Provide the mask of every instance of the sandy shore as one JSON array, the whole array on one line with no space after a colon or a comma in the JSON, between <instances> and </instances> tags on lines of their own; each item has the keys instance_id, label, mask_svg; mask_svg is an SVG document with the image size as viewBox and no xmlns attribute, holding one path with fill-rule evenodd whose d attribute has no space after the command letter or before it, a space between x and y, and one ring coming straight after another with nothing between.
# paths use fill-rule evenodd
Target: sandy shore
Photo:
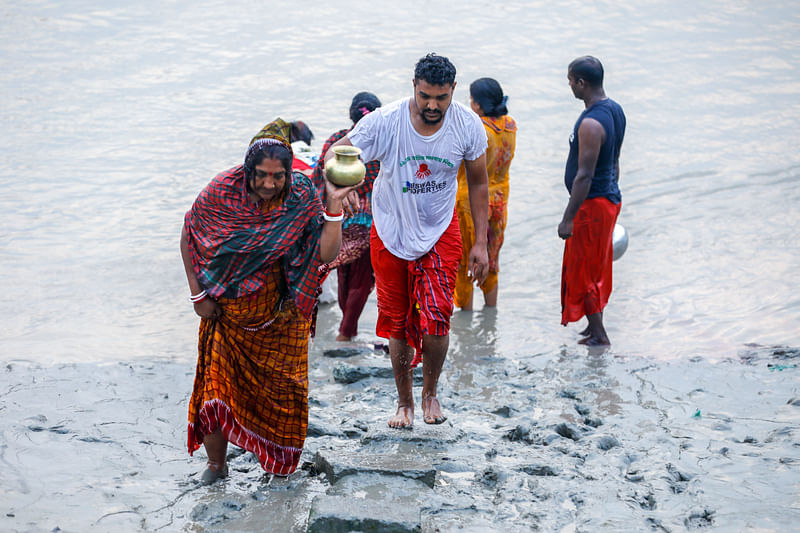
<instances>
[{"instance_id":1,"label":"sandy shore","mask_svg":"<svg viewBox=\"0 0 800 533\"><path fill-rule=\"evenodd\" d=\"M440 390L449 420L437 428L418 422L412 431L389 430L385 425L394 403L394 384L388 376L389 357L367 345L351 345L348 351L316 343L311 354L311 408L309 436L300 469L288 479L266 477L250 454L230 450L231 477L208 488L196 482L205 462L202 450L193 458L186 455L186 406L193 379L193 363L158 360L127 363L43 365L7 360L0 369L0 413L3 421L0 445L0 531L343 531L347 530L446 531L682 531L708 527L716 531L795 531L800 520L800 349L748 346L727 360L658 362L643 357L620 357L576 347L517 359L449 355Z\"/></svg>"}]
</instances>

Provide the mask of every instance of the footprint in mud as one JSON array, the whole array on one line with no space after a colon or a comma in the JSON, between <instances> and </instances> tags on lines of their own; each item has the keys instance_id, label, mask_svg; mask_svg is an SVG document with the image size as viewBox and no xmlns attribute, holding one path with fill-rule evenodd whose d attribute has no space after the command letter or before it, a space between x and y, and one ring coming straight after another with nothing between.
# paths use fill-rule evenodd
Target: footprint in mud
<instances>
[{"instance_id":1,"label":"footprint in mud","mask_svg":"<svg viewBox=\"0 0 800 533\"><path fill-rule=\"evenodd\" d=\"M37 432L48 431L52 433L61 434L69 434L74 432L67 428L62 424L59 424L48 427L46 427L36 424L32 424L25 427L30 431Z\"/></svg>"},{"instance_id":2,"label":"footprint in mud","mask_svg":"<svg viewBox=\"0 0 800 533\"><path fill-rule=\"evenodd\" d=\"M636 483L640 482L644 480L644 474L638 470L633 468L629 468L626 472L625 477L628 481Z\"/></svg>"},{"instance_id":3,"label":"footprint in mud","mask_svg":"<svg viewBox=\"0 0 800 533\"><path fill-rule=\"evenodd\" d=\"M237 502L230 500L224 500L222 501L216 501L209 504L202 503L194 507L191 512L190 517L193 521L202 523L208 525L217 525L233 518L235 514L242 510L247 504Z\"/></svg>"},{"instance_id":4,"label":"footprint in mud","mask_svg":"<svg viewBox=\"0 0 800 533\"><path fill-rule=\"evenodd\" d=\"M706 509L693 512L683 521L687 528L704 528L712 526L714 522L714 516L715 512L711 510Z\"/></svg>"},{"instance_id":5,"label":"footprint in mud","mask_svg":"<svg viewBox=\"0 0 800 533\"><path fill-rule=\"evenodd\" d=\"M671 530L664 526L661 520L657 519L653 517L648 517L646 521L650 526L654 530L658 530L662 531L666 533L670 533Z\"/></svg>"},{"instance_id":6,"label":"footprint in mud","mask_svg":"<svg viewBox=\"0 0 800 533\"><path fill-rule=\"evenodd\" d=\"M495 488L499 484L505 481L507 477L507 474L495 468L489 467L484 469L479 478L480 482L485 486L489 488Z\"/></svg>"},{"instance_id":7,"label":"footprint in mud","mask_svg":"<svg viewBox=\"0 0 800 533\"><path fill-rule=\"evenodd\" d=\"M686 490L688 483L694 476L680 471L673 464L667 464L666 468L668 472L669 476L667 479L671 489L676 494L681 494Z\"/></svg>"},{"instance_id":8,"label":"footprint in mud","mask_svg":"<svg viewBox=\"0 0 800 533\"><path fill-rule=\"evenodd\" d=\"M642 494L635 490L631 498L634 502L638 504L640 508L651 511L656 509L657 505L654 493L652 491L648 491L647 494Z\"/></svg>"},{"instance_id":9,"label":"footprint in mud","mask_svg":"<svg viewBox=\"0 0 800 533\"><path fill-rule=\"evenodd\" d=\"M785 427L774 430L765 438L765 442L768 443L785 441L789 441L793 439L796 428L789 426Z\"/></svg>"}]
</instances>

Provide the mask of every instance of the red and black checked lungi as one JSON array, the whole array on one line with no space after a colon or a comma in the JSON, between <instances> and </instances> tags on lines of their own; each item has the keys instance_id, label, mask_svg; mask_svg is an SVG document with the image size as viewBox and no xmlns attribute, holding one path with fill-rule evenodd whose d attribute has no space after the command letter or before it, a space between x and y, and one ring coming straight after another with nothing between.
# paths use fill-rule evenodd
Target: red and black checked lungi
<instances>
[{"instance_id":1,"label":"red and black checked lungi","mask_svg":"<svg viewBox=\"0 0 800 533\"><path fill-rule=\"evenodd\" d=\"M566 239L563 258L561 283L562 325L578 321L584 316L600 312L604 309L612 292L613 230L622 204L615 204L603 197L584 200L573 221L573 235Z\"/></svg>"},{"instance_id":2,"label":"red and black checked lungi","mask_svg":"<svg viewBox=\"0 0 800 533\"><path fill-rule=\"evenodd\" d=\"M379 337L403 339L420 354L422 350L422 335L448 335L450 327L450 320L453 310L453 296L457 268L461 257L461 237L457 218L454 213L452 221L435 245L428 253L413 261L398 258L388 251L379 237L373 224L370 243L372 265L375 273L378 313L376 333Z\"/></svg>"}]
</instances>

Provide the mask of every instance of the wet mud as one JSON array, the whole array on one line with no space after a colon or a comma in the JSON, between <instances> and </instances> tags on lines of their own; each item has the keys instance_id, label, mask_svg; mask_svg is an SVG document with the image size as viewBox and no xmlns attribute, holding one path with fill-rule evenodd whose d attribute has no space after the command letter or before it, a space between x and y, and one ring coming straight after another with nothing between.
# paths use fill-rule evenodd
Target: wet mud
<instances>
[{"instance_id":1,"label":"wet mud","mask_svg":"<svg viewBox=\"0 0 800 533\"><path fill-rule=\"evenodd\" d=\"M442 377L439 394L448 419L443 425L425 425L418 406L413 429L391 430L386 424L396 405L388 355L372 342L339 345L316 340L311 353L309 434L299 470L287 479L265 475L252 455L232 446L229 452L230 477L207 487L198 482L206 460L201 448L192 458L186 454L186 405L194 376L192 363L156 360L135 363L42 365L10 360L0 368L0 411L3 421L0 445L1 531L285 531L289 532L382 531L791 531L800 521L800 368L800 348L747 345L728 359L712 362L701 359L659 362L642 355L623 355L564 346L559 353L510 358L451 350Z\"/></svg>"}]
</instances>

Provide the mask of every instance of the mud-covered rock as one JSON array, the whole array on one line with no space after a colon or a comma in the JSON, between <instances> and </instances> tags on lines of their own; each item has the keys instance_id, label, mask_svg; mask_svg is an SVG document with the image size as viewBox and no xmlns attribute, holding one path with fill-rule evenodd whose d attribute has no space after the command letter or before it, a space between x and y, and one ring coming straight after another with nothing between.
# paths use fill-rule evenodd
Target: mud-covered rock
<instances>
[{"instance_id":1,"label":"mud-covered rock","mask_svg":"<svg viewBox=\"0 0 800 533\"><path fill-rule=\"evenodd\" d=\"M393 378L393 372L391 367L378 367L358 366L343 364L337 364L333 369L333 378L336 383L345 384L351 384L369 378L377 378L384 379Z\"/></svg>"},{"instance_id":2,"label":"mud-covered rock","mask_svg":"<svg viewBox=\"0 0 800 533\"><path fill-rule=\"evenodd\" d=\"M553 430L559 435L574 441L579 441L582 437L584 432L578 427L572 424L566 423L562 423L555 426Z\"/></svg>"},{"instance_id":3,"label":"mud-covered rock","mask_svg":"<svg viewBox=\"0 0 800 533\"><path fill-rule=\"evenodd\" d=\"M490 411L491 413L502 417L507 418L511 417L511 416L514 411L514 409L507 405L503 405L495 408Z\"/></svg>"},{"instance_id":4,"label":"mud-covered rock","mask_svg":"<svg viewBox=\"0 0 800 533\"><path fill-rule=\"evenodd\" d=\"M439 425L426 424L420 420L415 422L413 427L409 429L399 429L391 428L387 425L379 424L372 426L366 434L359 439L362 444L382 443L416 443L426 447L442 447L447 444L452 444L463 438L465 434L464 430L453 425L448 421Z\"/></svg>"},{"instance_id":5,"label":"mud-covered rock","mask_svg":"<svg viewBox=\"0 0 800 533\"><path fill-rule=\"evenodd\" d=\"M307 528L307 533L369 532L408 533L416 533L421 531L420 518L421 505L432 493L430 488L421 482L406 478L376 474L351 475L342 479L325 494L316 496L312 501Z\"/></svg>"},{"instance_id":6,"label":"mud-covered rock","mask_svg":"<svg viewBox=\"0 0 800 533\"><path fill-rule=\"evenodd\" d=\"M334 484L344 477L359 474L380 474L384 476L397 476L419 481L432 488L435 482L436 470L426 459L411 457L405 455L372 453L368 450L361 449L345 453L329 450L321 450L317 452L314 462L316 470L325 473L330 483Z\"/></svg>"},{"instance_id":7,"label":"mud-covered rock","mask_svg":"<svg viewBox=\"0 0 800 533\"><path fill-rule=\"evenodd\" d=\"M606 451L616 447L620 446L620 443L615 437L606 435L599 438L596 443L597 448Z\"/></svg>"},{"instance_id":8,"label":"mud-covered rock","mask_svg":"<svg viewBox=\"0 0 800 533\"><path fill-rule=\"evenodd\" d=\"M540 464L529 464L521 467L520 470L525 473L534 476L557 476L560 474L560 470L550 465Z\"/></svg>"},{"instance_id":9,"label":"mud-covered rock","mask_svg":"<svg viewBox=\"0 0 800 533\"><path fill-rule=\"evenodd\" d=\"M351 365L343 363L339 363L333 367L333 378L336 383L345 384L352 384L365 379L374 378L385 380L389 379L394 381L394 374L391 366L375 366ZM413 384L418 386L422 384L422 367L419 366L413 370Z\"/></svg>"},{"instance_id":10,"label":"mud-covered rock","mask_svg":"<svg viewBox=\"0 0 800 533\"><path fill-rule=\"evenodd\" d=\"M576 411L577 412L581 415L584 416L588 416L591 411L591 409L587 406L583 404L575 404L574 407Z\"/></svg>"},{"instance_id":11,"label":"mud-covered rock","mask_svg":"<svg viewBox=\"0 0 800 533\"><path fill-rule=\"evenodd\" d=\"M601 419L597 418L591 418L587 417L582 420L582 423L587 426L594 428L599 428L602 424L603 426L603 422Z\"/></svg>"},{"instance_id":12,"label":"mud-covered rock","mask_svg":"<svg viewBox=\"0 0 800 533\"><path fill-rule=\"evenodd\" d=\"M522 442L527 444L531 444L535 443L537 439L536 428L536 423L523 423L525 424L520 424L511 429L507 430L503 435L503 439L513 442Z\"/></svg>"},{"instance_id":13,"label":"mud-covered rock","mask_svg":"<svg viewBox=\"0 0 800 533\"><path fill-rule=\"evenodd\" d=\"M307 429L307 437L313 438L314 437L328 436L345 437L345 433L339 428L313 417L309 417Z\"/></svg>"},{"instance_id":14,"label":"mud-covered rock","mask_svg":"<svg viewBox=\"0 0 800 533\"><path fill-rule=\"evenodd\" d=\"M327 349L322 352L323 356L331 358L349 358L373 353L373 350L362 347L338 347L340 348Z\"/></svg>"}]
</instances>

